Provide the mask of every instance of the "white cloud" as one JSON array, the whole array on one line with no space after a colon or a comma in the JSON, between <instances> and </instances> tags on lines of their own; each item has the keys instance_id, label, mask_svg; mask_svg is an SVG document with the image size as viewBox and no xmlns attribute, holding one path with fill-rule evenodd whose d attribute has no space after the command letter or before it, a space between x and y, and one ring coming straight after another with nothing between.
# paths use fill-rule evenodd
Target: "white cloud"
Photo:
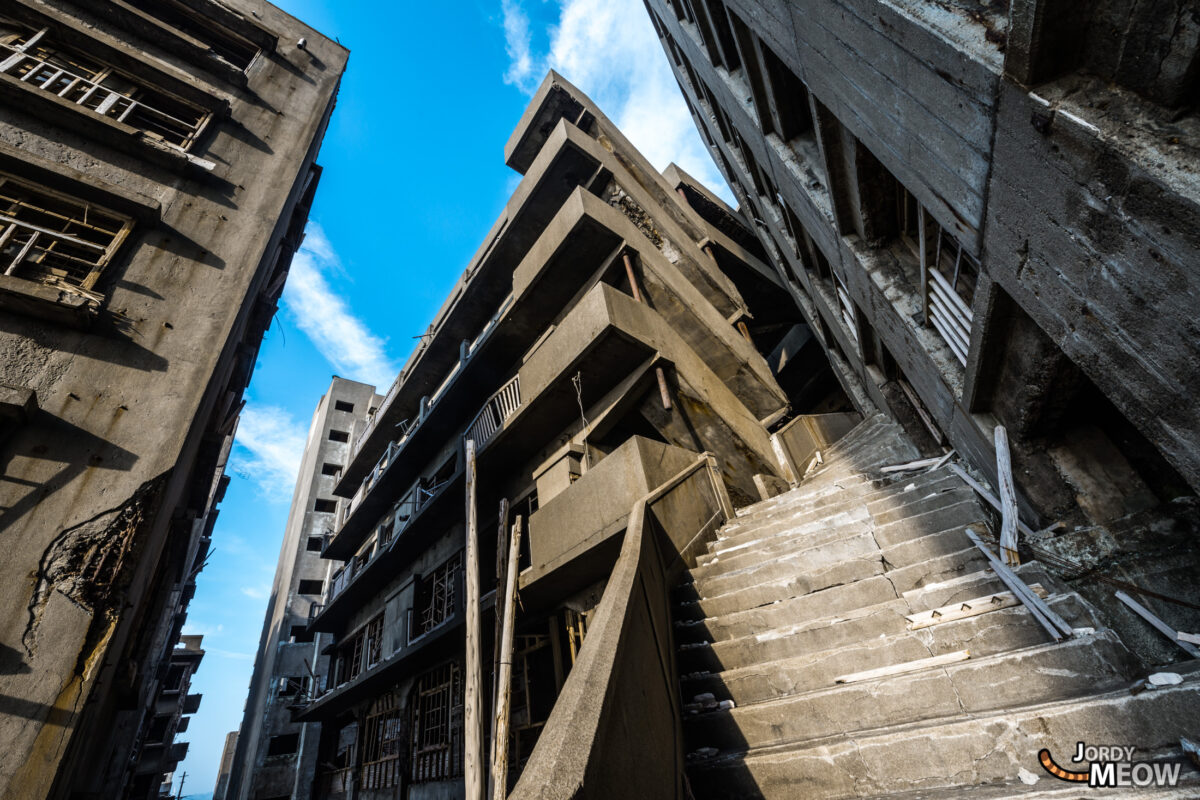
<instances>
[{"instance_id":1,"label":"white cloud","mask_svg":"<svg viewBox=\"0 0 1200 800\"><path fill-rule=\"evenodd\" d=\"M304 243L293 259L283 298L292 318L323 356L341 376L381 387L390 385L398 370L388 357L385 349L386 341L372 333L362 321L352 314L345 299L335 293L327 280L326 273L342 271L342 266L335 250L318 224L309 222Z\"/></svg>"},{"instance_id":2,"label":"white cloud","mask_svg":"<svg viewBox=\"0 0 1200 800\"><path fill-rule=\"evenodd\" d=\"M270 593L270 585L264 585L262 586L244 586L240 588L241 593L248 597L255 599L265 599Z\"/></svg>"},{"instance_id":3,"label":"white cloud","mask_svg":"<svg viewBox=\"0 0 1200 800\"><path fill-rule=\"evenodd\" d=\"M533 54L529 18L517 0L502 0L503 24L510 64L504 79L532 95L548 69L554 69L590 96L655 167L662 171L672 161L731 203L736 204L698 133L641 0L558 0L558 20L548 30L548 53Z\"/></svg>"},{"instance_id":4,"label":"white cloud","mask_svg":"<svg viewBox=\"0 0 1200 800\"><path fill-rule=\"evenodd\" d=\"M261 493L268 499L279 502L290 502L306 441L306 429L285 410L279 407L248 404L241 414L236 436L231 468L234 473L257 483Z\"/></svg>"},{"instance_id":5,"label":"white cloud","mask_svg":"<svg viewBox=\"0 0 1200 800\"><path fill-rule=\"evenodd\" d=\"M521 86L525 86L531 77L536 78L533 74L534 69L531 38L529 28L529 18L516 0L502 0L503 25L506 43L506 51L510 61L510 65L504 76L505 82Z\"/></svg>"}]
</instances>

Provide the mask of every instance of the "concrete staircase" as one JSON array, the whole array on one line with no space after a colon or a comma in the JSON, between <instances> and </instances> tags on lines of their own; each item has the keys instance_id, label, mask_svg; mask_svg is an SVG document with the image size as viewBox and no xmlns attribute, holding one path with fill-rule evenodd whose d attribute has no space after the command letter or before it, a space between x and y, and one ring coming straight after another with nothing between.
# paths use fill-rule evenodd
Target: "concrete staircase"
<instances>
[{"instance_id":1,"label":"concrete staircase","mask_svg":"<svg viewBox=\"0 0 1200 800\"><path fill-rule=\"evenodd\" d=\"M1135 693L1129 689L1142 683L1134 659L1088 603L1033 562L1017 570L1022 579L1045 589L1047 603L1077 631L1056 644L1021 604L987 604L992 610L911 630L906 616L1001 593L1005 588L964 534L966 526L986 534L988 517L971 490L946 468L882 478L879 468L920 457L896 424L875 416L863 422L826 454L826 463L797 489L738 511L676 592L676 629L690 788L696 798L920 798L1081 797L1106 794L1058 780L1040 767L1037 753L1045 746L1066 769L1087 769L1070 761L1078 742L1136 746L1135 760L1181 760L1180 735L1200 736L1200 663L1171 666L1184 683ZM1180 789L1108 790L1109 796L1171 798L1200 797L1200 773L1185 763ZM838 682L839 677L903 664L906 670L871 679ZM920 661L966 650L969 659L934 666Z\"/></svg>"}]
</instances>

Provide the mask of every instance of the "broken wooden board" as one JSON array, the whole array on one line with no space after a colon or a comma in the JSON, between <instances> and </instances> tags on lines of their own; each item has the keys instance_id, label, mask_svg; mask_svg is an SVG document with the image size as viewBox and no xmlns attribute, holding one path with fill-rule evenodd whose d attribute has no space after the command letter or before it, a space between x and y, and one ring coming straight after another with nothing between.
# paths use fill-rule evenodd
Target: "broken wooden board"
<instances>
[{"instance_id":1,"label":"broken wooden board","mask_svg":"<svg viewBox=\"0 0 1200 800\"><path fill-rule=\"evenodd\" d=\"M833 681L838 684L845 684L877 679L906 673L934 667L943 666L964 661L970 658L970 650L961 650L928 658L897 664L890 665L870 670L838 676Z\"/></svg>"},{"instance_id":2,"label":"broken wooden board","mask_svg":"<svg viewBox=\"0 0 1200 800\"><path fill-rule=\"evenodd\" d=\"M976 598L960 603L947 605L939 608L906 616L909 630L917 630L948 622L976 616L993 611L1020 605L1022 601L1011 592L1000 592ZM1043 599L1050 594L1039 584L1034 583L1028 588Z\"/></svg>"},{"instance_id":3,"label":"broken wooden board","mask_svg":"<svg viewBox=\"0 0 1200 800\"><path fill-rule=\"evenodd\" d=\"M1200 658L1200 648L1181 638L1177 632L1152 612L1123 591L1117 591L1114 596L1170 640L1174 642L1193 658Z\"/></svg>"}]
</instances>

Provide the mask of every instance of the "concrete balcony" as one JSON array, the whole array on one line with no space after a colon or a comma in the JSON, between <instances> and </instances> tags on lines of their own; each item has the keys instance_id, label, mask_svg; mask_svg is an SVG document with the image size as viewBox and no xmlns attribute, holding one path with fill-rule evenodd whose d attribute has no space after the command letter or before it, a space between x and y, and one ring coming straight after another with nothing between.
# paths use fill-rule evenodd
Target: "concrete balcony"
<instances>
[{"instance_id":1,"label":"concrete balcony","mask_svg":"<svg viewBox=\"0 0 1200 800\"><path fill-rule=\"evenodd\" d=\"M467 358L458 362L416 424L399 443L391 443L359 487L343 523L322 554L328 558L348 560L392 505L394 498L408 487L428 464L409 454L436 451L447 438L462 431L464 422L486 405L478 399L498 389L504 376L498 371L518 362L540 337L549 334L555 316L588 284L604 280L619 285L626 279L619 252L628 253L639 268L642 292L661 319L673 327L713 373L744 401L757 420L782 409L786 400L763 357L729 323L693 283L688 270L668 261L626 216L584 190L577 188L542 232L537 242L512 273L512 295L502 315L489 326L488 334L475 342ZM533 396L527 384L520 383L521 396ZM563 137L582 136L563 126ZM582 148L596 143L585 137Z\"/></svg>"}]
</instances>

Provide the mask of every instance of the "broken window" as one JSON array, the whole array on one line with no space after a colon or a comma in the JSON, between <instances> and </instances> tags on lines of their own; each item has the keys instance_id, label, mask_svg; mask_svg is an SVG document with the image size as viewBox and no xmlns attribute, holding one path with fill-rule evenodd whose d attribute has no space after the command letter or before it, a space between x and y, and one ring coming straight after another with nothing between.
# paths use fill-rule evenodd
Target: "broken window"
<instances>
[{"instance_id":1,"label":"broken window","mask_svg":"<svg viewBox=\"0 0 1200 800\"><path fill-rule=\"evenodd\" d=\"M307 625L293 625L290 627L289 638L290 643L311 643L314 638L313 633L309 631Z\"/></svg>"},{"instance_id":2,"label":"broken window","mask_svg":"<svg viewBox=\"0 0 1200 800\"><path fill-rule=\"evenodd\" d=\"M148 136L184 151L189 149L211 119L211 112L154 86L142 78L114 68L100 61L65 47L54 41L46 28L37 31L0 19L0 71L84 109L116 120L139 130Z\"/></svg>"},{"instance_id":3,"label":"broken window","mask_svg":"<svg viewBox=\"0 0 1200 800\"><path fill-rule=\"evenodd\" d=\"M399 785L404 731L398 701L394 693L389 692L375 701L363 725L363 760L360 776L361 788L366 789L383 789Z\"/></svg>"},{"instance_id":4,"label":"broken window","mask_svg":"<svg viewBox=\"0 0 1200 800\"><path fill-rule=\"evenodd\" d=\"M328 437L330 441L339 442L348 442L349 438L349 433L345 431L335 430L330 430Z\"/></svg>"},{"instance_id":5,"label":"broken window","mask_svg":"<svg viewBox=\"0 0 1200 800\"><path fill-rule=\"evenodd\" d=\"M354 404L346 401L335 401L335 410L349 413L353 413L354 409Z\"/></svg>"},{"instance_id":6,"label":"broken window","mask_svg":"<svg viewBox=\"0 0 1200 800\"><path fill-rule=\"evenodd\" d=\"M297 753L299 742L299 733L293 733L270 737L268 744L267 756L276 756L291 755Z\"/></svg>"},{"instance_id":7,"label":"broken window","mask_svg":"<svg viewBox=\"0 0 1200 800\"><path fill-rule=\"evenodd\" d=\"M319 536L309 536L307 540L306 550L310 552L321 552L323 549L323 538Z\"/></svg>"},{"instance_id":8,"label":"broken window","mask_svg":"<svg viewBox=\"0 0 1200 800\"><path fill-rule=\"evenodd\" d=\"M838 298L841 317L846 326L853 341L858 344L859 338L857 323L856 307L851 299L846 285L839 274L835 272L833 274L836 292Z\"/></svg>"},{"instance_id":9,"label":"broken window","mask_svg":"<svg viewBox=\"0 0 1200 800\"><path fill-rule=\"evenodd\" d=\"M4 173L0 173L0 259L5 275L76 289L90 290L126 238L132 226L131 220L85 202L31 184Z\"/></svg>"},{"instance_id":10,"label":"broken window","mask_svg":"<svg viewBox=\"0 0 1200 800\"><path fill-rule=\"evenodd\" d=\"M419 581L416 587L409 636L410 642L431 631L451 618L454 612L457 587L461 570L461 552Z\"/></svg>"},{"instance_id":11,"label":"broken window","mask_svg":"<svg viewBox=\"0 0 1200 800\"><path fill-rule=\"evenodd\" d=\"M979 262L962 248L960 243L934 222L929 226L936 231L932 253L927 253L926 268L923 272L923 290L927 322L936 329L962 364L966 364L973 320L972 304L979 273ZM925 245L928 251L931 244L927 237Z\"/></svg>"},{"instance_id":12,"label":"broken window","mask_svg":"<svg viewBox=\"0 0 1200 800\"><path fill-rule=\"evenodd\" d=\"M282 697L291 697L299 695L307 695L310 685L310 677L306 675L304 676L284 676L279 678L278 695Z\"/></svg>"},{"instance_id":13,"label":"broken window","mask_svg":"<svg viewBox=\"0 0 1200 800\"><path fill-rule=\"evenodd\" d=\"M314 505L314 509L316 512L327 513L332 513L336 511L336 501L329 499L316 499Z\"/></svg>"},{"instance_id":14,"label":"broken window","mask_svg":"<svg viewBox=\"0 0 1200 800\"><path fill-rule=\"evenodd\" d=\"M412 781L416 783L454 778L462 774L462 688L461 673L457 664L450 662L420 676L414 686L409 704L412 711L412 738L411 747Z\"/></svg>"},{"instance_id":15,"label":"broken window","mask_svg":"<svg viewBox=\"0 0 1200 800\"><path fill-rule=\"evenodd\" d=\"M366 665L367 669L374 666L382 659L383 615L379 614L368 623L365 632L365 643Z\"/></svg>"},{"instance_id":16,"label":"broken window","mask_svg":"<svg viewBox=\"0 0 1200 800\"><path fill-rule=\"evenodd\" d=\"M226 62L240 71L247 70L261 50L257 45L206 16L198 13L179 0L125 0L143 12L159 19L187 36L206 45L212 58Z\"/></svg>"},{"instance_id":17,"label":"broken window","mask_svg":"<svg viewBox=\"0 0 1200 800\"><path fill-rule=\"evenodd\" d=\"M328 476L335 476L341 471L341 466L335 463L324 463L320 474Z\"/></svg>"},{"instance_id":18,"label":"broken window","mask_svg":"<svg viewBox=\"0 0 1200 800\"><path fill-rule=\"evenodd\" d=\"M382 651L383 615L382 611L337 648L338 660L336 675L336 684L340 685L355 678L367 669L381 661Z\"/></svg>"},{"instance_id":19,"label":"broken window","mask_svg":"<svg viewBox=\"0 0 1200 800\"><path fill-rule=\"evenodd\" d=\"M323 580L301 579L298 585L298 593L302 594L319 595L323 593Z\"/></svg>"}]
</instances>

